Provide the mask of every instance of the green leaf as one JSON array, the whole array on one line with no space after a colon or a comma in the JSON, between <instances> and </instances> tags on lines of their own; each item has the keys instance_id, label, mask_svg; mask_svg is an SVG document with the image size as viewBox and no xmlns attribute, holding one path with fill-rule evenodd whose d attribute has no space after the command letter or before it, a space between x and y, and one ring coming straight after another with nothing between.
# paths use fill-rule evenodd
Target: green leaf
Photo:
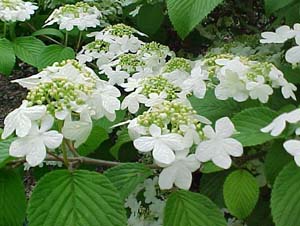
<instances>
[{"instance_id":1,"label":"green leaf","mask_svg":"<svg viewBox=\"0 0 300 226\"><path fill-rule=\"evenodd\" d=\"M104 226L127 226L127 221L123 204L116 189L106 177L98 173L82 170L77 170L72 172L65 170L58 170L47 174L39 181L33 192L29 202L28 213L28 219L30 226L52 226L56 225L71 226L103 225Z\"/></svg>"},{"instance_id":2,"label":"green leaf","mask_svg":"<svg viewBox=\"0 0 300 226\"><path fill-rule=\"evenodd\" d=\"M275 179L284 166L288 164L289 162L293 160L292 156L287 153L283 147L283 142L281 141L275 141L274 143L269 149L265 159L264 169L268 183L269 182L272 186L275 180Z\"/></svg>"},{"instance_id":3,"label":"green leaf","mask_svg":"<svg viewBox=\"0 0 300 226\"><path fill-rule=\"evenodd\" d=\"M64 47L59 45L53 44L55 45L50 45L45 48L44 49L39 56L40 60L38 65L38 69L40 70L46 67L51 65L56 62L60 62L64 60L70 59L74 59L75 57L75 53L73 49L69 47Z\"/></svg>"},{"instance_id":4,"label":"green leaf","mask_svg":"<svg viewBox=\"0 0 300 226\"><path fill-rule=\"evenodd\" d=\"M206 94L205 98L201 99L199 99L193 96L189 99L193 107L197 112L198 114L206 117L212 121L216 121L216 120L225 116L231 117L234 113L239 112L241 109L238 104L238 103L231 99L225 100L226 101L216 99L214 92L211 90L206 93Z\"/></svg>"},{"instance_id":5,"label":"green leaf","mask_svg":"<svg viewBox=\"0 0 300 226\"><path fill-rule=\"evenodd\" d=\"M299 205L300 193L300 169L293 161L291 163L284 167L276 179L274 185L271 196L271 210L274 222L275 222L276 226L293 226L300 225L300 217L299 219L300 211Z\"/></svg>"},{"instance_id":6,"label":"green leaf","mask_svg":"<svg viewBox=\"0 0 300 226\"><path fill-rule=\"evenodd\" d=\"M46 47L44 43L40 40L34 37L29 36L27 37L19 37L14 40L13 45L16 56L20 59L26 63L27 63L36 67L38 66L40 58L39 57L41 53L45 48Z\"/></svg>"},{"instance_id":7,"label":"green leaf","mask_svg":"<svg viewBox=\"0 0 300 226\"><path fill-rule=\"evenodd\" d=\"M138 29L145 33L149 35L152 35L156 33L159 29L164 19L164 10L162 5L160 4L150 5L152 4L144 4L139 11L138 15L136 16Z\"/></svg>"},{"instance_id":8,"label":"green leaf","mask_svg":"<svg viewBox=\"0 0 300 226\"><path fill-rule=\"evenodd\" d=\"M180 36L183 40L195 27L195 26L201 22L215 7L223 2L223 0L181 0L182 1L174 0L167 0L167 4L168 12L170 19L173 25Z\"/></svg>"},{"instance_id":9,"label":"green leaf","mask_svg":"<svg viewBox=\"0 0 300 226\"><path fill-rule=\"evenodd\" d=\"M139 184L144 182L145 179L152 175L152 171L144 165L143 164L135 163L127 163L119 166L113 167L105 171L105 175L115 186L123 199L127 198L135 189Z\"/></svg>"},{"instance_id":10,"label":"green leaf","mask_svg":"<svg viewBox=\"0 0 300 226\"><path fill-rule=\"evenodd\" d=\"M33 33L32 32L32 36L41 36L46 35L53 36L57 37L61 39L64 39L64 35L60 30L53 28L45 28L38 30Z\"/></svg>"},{"instance_id":11,"label":"green leaf","mask_svg":"<svg viewBox=\"0 0 300 226\"><path fill-rule=\"evenodd\" d=\"M9 154L9 150L10 144L16 139L14 138L7 138L9 139L1 140L0 141L0 168L4 166L5 166L5 165L11 158Z\"/></svg>"},{"instance_id":12,"label":"green leaf","mask_svg":"<svg viewBox=\"0 0 300 226\"><path fill-rule=\"evenodd\" d=\"M217 166L211 161L207 161L209 162L202 163L202 166L200 170L202 173L207 174L216 172L223 171L224 169Z\"/></svg>"},{"instance_id":13,"label":"green leaf","mask_svg":"<svg viewBox=\"0 0 300 226\"><path fill-rule=\"evenodd\" d=\"M4 38L5 39L0 39L0 73L2 73L6 75L10 75L11 72L14 67L15 63L15 55L12 44L10 41Z\"/></svg>"},{"instance_id":14,"label":"green leaf","mask_svg":"<svg viewBox=\"0 0 300 226\"><path fill-rule=\"evenodd\" d=\"M250 215L256 204L258 200L259 196L259 187L255 179L248 171L244 170L237 170L233 172L226 178L223 189L224 200L227 207L231 214L241 219L243 219Z\"/></svg>"},{"instance_id":15,"label":"green leaf","mask_svg":"<svg viewBox=\"0 0 300 226\"><path fill-rule=\"evenodd\" d=\"M110 148L110 153L116 158L114 159L119 159L119 153L120 149L122 146L123 145L132 141L132 140L129 135L127 129L125 129L121 130L118 134L118 137L115 144Z\"/></svg>"},{"instance_id":16,"label":"green leaf","mask_svg":"<svg viewBox=\"0 0 300 226\"><path fill-rule=\"evenodd\" d=\"M296 2L296 0L287 0L283 1L279 0L264 0L265 4L265 8L267 12L268 14L269 12L269 14L274 12L285 7L294 2Z\"/></svg>"},{"instance_id":17,"label":"green leaf","mask_svg":"<svg viewBox=\"0 0 300 226\"><path fill-rule=\"evenodd\" d=\"M222 171L224 172L219 172L215 173L207 174L202 175L200 183L200 193L208 197L221 208L225 207L223 195L223 186L226 178L230 172L231 171Z\"/></svg>"},{"instance_id":18,"label":"green leaf","mask_svg":"<svg viewBox=\"0 0 300 226\"><path fill-rule=\"evenodd\" d=\"M112 126L121 122L122 122L125 116L125 111L121 110L117 111L116 112L116 118L113 122L108 120L106 117L104 117L96 121L95 123L103 128L108 132L110 133L112 130Z\"/></svg>"},{"instance_id":19,"label":"green leaf","mask_svg":"<svg viewBox=\"0 0 300 226\"><path fill-rule=\"evenodd\" d=\"M205 196L200 194L182 190L174 192L170 195L167 201L164 214L164 226L226 226L227 224L221 212L215 204Z\"/></svg>"},{"instance_id":20,"label":"green leaf","mask_svg":"<svg viewBox=\"0 0 300 226\"><path fill-rule=\"evenodd\" d=\"M26 202L25 191L23 183L20 177L16 172L7 170L0 170L0 210L1 208L0 215L0 225L7 226L18 226L23 225L25 219L26 207Z\"/></svg>"},{"instance_id":21,"label":"green leaf","mask_svg":"<svg viewBox=\"0 0 300 226\"><path fill-rule=\"evenodd\" d=\"M104 129L98 125L94 125L92 130L86 142L79 146L77 150L80 155L86 156L95 151L101 144L102 143L109 138L109 136L105 129Z\"/></svg>"},{"instance_id":22,"label":"green leaf","mask_svg":"<svg viewBox=\"0 0 300 226\"><path fill-rule=\"evenodd\" d=\"M258 107L254 108L250 108L243 111L235 115L232 120L238 133L233 137L238 140L245 146L252 146L265 143L270 140L275 139L274 137L267 133L262 133L260 130L266 126L273 121L273 120L278 114L274 111L268 108L264 107Z\"/></svg>"}]
</instances>

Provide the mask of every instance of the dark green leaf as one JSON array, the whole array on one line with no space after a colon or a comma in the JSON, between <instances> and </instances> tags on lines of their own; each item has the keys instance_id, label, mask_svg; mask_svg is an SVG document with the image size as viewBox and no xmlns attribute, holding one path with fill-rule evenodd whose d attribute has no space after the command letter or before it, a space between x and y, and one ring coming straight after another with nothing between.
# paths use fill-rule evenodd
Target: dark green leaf
<instances>
[{"instance_id":1,"label":"dark green leaf","mask_svg":"<svg viewBox=\"0 0 300 226\"><path fill-rule=\"evenodd\" d=\"M61 39L64 39L64 35L60 30L52 28L44 28L39 30L38 30L33 33L32 35L35 36L46 35L53 36L57 37Z\"/></svg>"},{"instance_id":2,"label":"dark green leaf","mask_svg":"<svg viewBox=\"0 0 300 226\"><path fill-rule=\"evenodd\" d=\"M0 170L0 210L1 208L0 215L0 225L5 226L18 226L22 225L25 219L26 207L26 202L25 191L24 186L22 180L18 174L13 171L4 170Z\"/></svg>"},{"instance_id":3,"label":"dark green leaf","mask_svg":"<svg viewBox=\"0 0 300 226\"><path fill-rule=\"evenodd\" d=\"M1 140L0 138L0 168L4 166L5 166L5 165L12 157L11 158L9 154L9 150L10 144L16 139L14 138L7 138L9 139Z\"/></svg>"}]
</instances>

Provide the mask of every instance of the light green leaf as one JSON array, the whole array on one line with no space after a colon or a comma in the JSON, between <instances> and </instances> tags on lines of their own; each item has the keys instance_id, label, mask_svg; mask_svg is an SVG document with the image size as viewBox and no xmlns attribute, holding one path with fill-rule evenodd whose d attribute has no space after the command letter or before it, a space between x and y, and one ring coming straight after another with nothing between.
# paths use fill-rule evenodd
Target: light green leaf
<instances>
[{"instance_id":1,"label":"light green leaf","mask_svg":"<svg viewBox=\"0 0 300 226\"><path fill-rule=\"evenodd\" d=\"M201 22L215 7L223 2L223 0L180 0L182 1L174 0L167 0L167 4L168 12L170 19L173 25L180 36L183 40L195 27L195 26Z\"/></svg>"},{"instance_id":2,"label":"light green leaf","mask_svg":"<svg viewBox=\"0 0 300 226\"><path fill-rule=\"evenodd\" d=\"M14 138L7 138L9 139L1 140L0 138L0 168L4 166L5 166L5 165L12 157L11 158L9 154L9 150L10 144L16 139Z\"/></svg>"},{"instance_id":3,"label":"light green leaf","mask_svg":"<svg viewBox=\"0 0 300 226\"><path fill-rule=\"evenodd\" d=\"M274 12L287 6L292 3L296 2L296 0L287 0L283 1L279 0L264 0L265 4L265 8L266 10L269 14Z\"/></svg>"},{"instance_id":4,"label":"light green leaf","mask_svg":"<svg viewBox=\"0 0 300 226\"><path fill-rule=\"evenodd\" d=\"M113 167L105 171L105 175L115 186L118 190L120 194L123 199L127 198L130 194L130 193L134 191L137 186L145 181L145 179L152 175L152 171L144 165L143 164L135 163L127 163L119 166Z\"/></svg>"},{"instance_id":5,"label":"light green leaf","mask_svg":"<svg viewBox=\"0 0 300 226\"><path fill-rule=\"evenodd\" d=\"M53 36L57 37L61 39L64 39L64 35L60 30L53 28L45 28L38 30L33 33L32 32L32 36L38 36L42 35L40 36L46 35Z\"/></svg>"},{"instance_id":6,"label":"light green leaf","mask_svg":"<svg viewBox=\"0 0 300 226\"><path fill-rule=\"evenodd\" d=\"M56 62L60 62L64 60L70 59L74 59L75 57L75 53L73 49L69 47L64 47L59 45L53 44L55 45L50 45L45 48L44 49L39 56L40 60L38 65L38 69L40 70L46 67L51 65Z\"/></svg>"},{"instance_id":7,"label":"light green leaf","mask_svg":"<svg viewBox=\"0 0 300 226\"><path fill-rule=\"evenodd\" d=\"M1 208L0 215L0 225L7 226L18 226L23 225L25 219L26 207L26 202L25 191L23 183L21 178L16 172L7 170L0 170L0 210Z\"/></svg>"},{"instance_id":8,"label":"light green leaf","mask_svg":"<svg viewBox=\"0 0 300 226\"><path fill-rule=\"evenodd\" d=\"M202 173L207 174L216 172L223 171L224 169L217 166L211 161L207 161L209 162L202 163L202 166L200 170Z\"/></svg>"},{"instance_id":9,"label":"light green leaf","mask_svg":"<svg viewBox=\"0 0 300 226\"><path fill-rule=\"evenodd\" d=\"M258 200L259 196L259 187L255 179L248 171L244 170L236 170L227 177L225 181L223 190L224 200L227 207L231 214L241 219L243 219L250 215L256 204Z\"/></svg>"},{"instance_id":10,"label":"light green leaf","mask_svg":"<svg viewBox=\"0 0 300 226\"><path fill-rule=\"evenodd\" d=\"M226 116L231 117L234 113L238 112L242 109L241 108L238 104L238 103L231 99L223 101L221 100L216 99L216 98L213 91L209 90L206 94L205 98L201 99L199 99L193 96L189 99L193 107L197 112L198 114L206 117L212 121L215 121L220 118Z\"/></svg>"},{"instance_id":11,"label":"light green leaf","mask_svg":"<svg viewBox=\"0 0 300 226\"><path fill-rule=\"evenodd\" d=\"M84 143L78 147L78 153L83 156L86 156L90 154L96 150L101 144L102 143L109 138L109 136L105 129L104 129L98 125L94 125L92 130L88 138L85 143Z\"/></svg>"},{"instance_id":12,"label":"light green leaf","mask_svg":"<svg viewBox=\"0 0 300 226\"><path fill-rule=\"evenodd\" d=\"M182 190L174 192L170 195L167 201L164 214L164 226L226 226L227 224L221 212L215 204L205 196L200 194Z\"/></svg>"},{"instance_id":13,"label":"light green leaf","mask_svg":"<svg viewBox=\"0 0 300 226\"><path fill-rule=\"evenodd\" d=\"M261 144L276 138L267 133L262 133L260 130L266 126L273 121L273 120L278 114L274 111L268 108L264 107L258 107L254 108L250 108L243 111L235 115L232 120L238 133L233 137L238 140L245 146L252 146Z\"/></svg>"},{"instance_id":14,"label":"light green leaf","mask_svg":"<svg viewBox=\"0 0 300 226\"><path fill-rule=\"evenodd\" d=\"M90 225L117 226L126 226L127 224L124 207L116 189L106 177L98 173L82 170L77 170L72 172L65 170L58 170L47 174L39 181L33 192L29 202L28 213L29 226L52 226L56 225L69 226L86 226Z\"/></svg>"},{"instance_id":15,"label":"light green leaf","mask_svg":"<svg viewBox=\"0 0 300 226\"><path fill-rule=\"evenodd\" d=\"M13 45L14 50L17 57L26 63L27 63L36 67L38 66L40 58L39 57L41 53L45 48L46 47L44 43L40 40L34 37L30 36L26 37L19 37L14 40Z\"/></svg>"},{"instance_id":16,"label":"light green leaf","mask_svg":"<svg viewBox=\"0 0 300 226\"><path fill-rule=\"evenodd\" d=\"M15 55L12 44L10 41L4 38L0 39L0 73L2 73L9 76L15 64Z\"/></svg>"},{"instance_id":17,"label":"light green leaf","mask_svg":"<svg viewBox=\"0 0 300 226\"><path fill-rule=\"evenodd\" d=\"M293 161L283 168L283 170L279 174L275 181L271 196L271 209L273 220L277 226L293 226L300 225L300 217L299 219L300 211L299 205L300 193L300 169Z\"/></svg>"},{"instance_id":18,"label":"light green leaf","mask_svg":"<svg viewBox=\"0 0 300 226\"><path fill-rule=\"evenodd\" d=\"M274 143L269 149L265 159L264 169L268 183L269 182L272 186L275 180L275 179L284 166L288 164L289 162L293 161L293 159L291 155L289 155L283 147L283 142L281 141L275 141Z\"/></svg>"}]
</instances>

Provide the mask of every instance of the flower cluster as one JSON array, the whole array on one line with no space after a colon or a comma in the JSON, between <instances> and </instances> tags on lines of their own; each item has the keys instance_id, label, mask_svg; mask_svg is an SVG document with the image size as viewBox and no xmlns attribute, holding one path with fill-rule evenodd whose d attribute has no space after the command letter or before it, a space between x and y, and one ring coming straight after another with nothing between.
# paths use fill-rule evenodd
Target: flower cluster
<instances>
[{"instance_id":1,"label":"flower cluster","mask_svg":"<svg viewBox=\"0 0 300 226\"><path fill-rule=\"evenodd\" d=\"M276 68L273 64L266 62L253 61L246 57L238 57L228 54L223 54L217 55L211 54L206 56L203 62L204 64L204 68L208 71L210 82L215 84L215 95L217 99L224 100L231 98L239 102L246 101L249 97L252 99L257 99L263 103L267 103L270 95L273 95L273 88L281 88L282 95L286 98L290 98L297 99L294 93L297 89L296 86L286 80L282 72ZM217 79L217 81L213 80Z\"/></svg>"},{"instance_id":2,"label":"flower cluster","mask_svg":"<svg viewBox=\"0 0 300 226\"><path fill-rule=\"evenodd\" d=\"M21 0L1 0L0 3L0 21L6 22L10 22L23 21L30 19L31 16L38 7L31 2L25 2Z\"/></svg>"},{"instance_id":3,"label":"flower cluster","mask_svg":"<svg viewBox=\"0 0 300 226\"><path fill-rule=\"evenodd\" d=\"M284 113L275 118L270 124L265 127L260 130L265 133L269 133L273 136L279 136L285 129L287 123L298 124L300 121L300 109L296 109L288 113ZM300 141L296 138L284 142L283 146L287 152L293 156L295 161L298 166L300 166ZM295 137L300 135L300 127L297 127L297 128L294 133L295 133Z\"/></svg>"},{"instance_id":4,"label":"flower cluster","mask_svg":"<svg viewBox=\"0 0 300 226\"><path fill-rule=\"evenodd\" d=\"M38 165L46 158L46 149L51 150L58 148L62 143L63 138L73 141L76 148L86 141L92 129L92 119L98 119L105 117L112 121L116 118L115 111L121 107L118 98L121 95L119 90L109 84L105 81L99 79L91 69L74 60L67 60L48 67L39 73L28 78L20 79L13 81L30 90L27 97L19 108L8 114L4 123L5 127L2 136L3 140L15 131L18 138L11 144L9 152L11 156L20 157L26 156L27 163L32 166Z\"/></svg>"},{"instance_id":5,"label":"flower cluster","mask_svg":"<svg viewBox=\"0 0 300 226\"><path fill-rule=\"evenodd\" d=\"M59 25L59 29L63 30L64 29L68 30L66 31L71 31L75 27L77 27L81 31L91 27L95 28L96 27L100 24L101 12L95 7L90 6L88 3L80 2L79 2L74 5L67 4L59 8L54 10L53 12L46 21L45 27L46 26L51 25L56 23Z\"/></svg>"},{"instance_id":6,"label":"flower cluster","mask_svg":"<svg viewBox=\"0 0 300 226\"><path fill-rule=\"evenodd\" d=\"M275 32L264 32L260 35L262 36L261 43L284 43L290 39L294 39L297 45L289 49L286 53L285 57L286 61L292 64L296 64L300 63L300 24L296 23L291 29L289 26L285 25L278 27Z\"/></svg>"},{"instance_id":7,"label":"flower cluster","mask_svg":"<svg viewBox=\"0 0 300 226\"><path fill-rule=\"evenodd\" d=\"M158 180L157 176L152 179L146 179L143 184L139 185L129 196L126 200L125 207L130 208L130 216L128 220L128 226L138 226L142 225L149 226L163 226L163 214L165 206L165 202L164 197L158 189L157 186Z\"/></svg>"}]
</instances>

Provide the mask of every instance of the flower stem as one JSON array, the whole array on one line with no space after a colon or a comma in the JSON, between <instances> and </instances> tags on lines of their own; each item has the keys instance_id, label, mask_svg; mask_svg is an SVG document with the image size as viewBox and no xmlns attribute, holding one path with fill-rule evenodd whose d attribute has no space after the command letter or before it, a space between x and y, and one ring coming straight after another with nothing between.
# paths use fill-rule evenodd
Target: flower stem
<instances>
[{"instance_id":1,"label":"flower stem","mask_svg":"<svg viewBox=\"0 0 300 226\"><path fill-rule=\"evenodd\" d=\"M80 31L77 44L76 47L76 53L79 49L81 44L81 42L83 31Z\"/></svg>"},{"instance_id":2,"label":"flower stem","mask_svg":"<svg viewBox=\"0 0 300 226\"><path fill-rule=\"evenodd\" d=\"M7 29L7 25L5 21L4 23L3 31L4 37L5 39L6 37Z\"/></svg>"},{"instance_id":3,"label":"flower stem","mask_svg":"<svg viewBox=\"0 0 300 226\"><path fill-rule=\"evenodd\" d=\"M68 38L69 34L67 30L65 36L65 42L64 44L67 48L68 42Z\"/></svg>"},{"instance_id":4,"label":"flower stem","mask_svg":"<svg viewBox=\"0 0 300 226\"><path fill-rule=\"evenodd\" d=\"M69 161L67 153L66 145L66 141L64 139L61 145L61 147L63 155L63 160L66 167L69 168Z\"/></svg>"}]
</instances>

